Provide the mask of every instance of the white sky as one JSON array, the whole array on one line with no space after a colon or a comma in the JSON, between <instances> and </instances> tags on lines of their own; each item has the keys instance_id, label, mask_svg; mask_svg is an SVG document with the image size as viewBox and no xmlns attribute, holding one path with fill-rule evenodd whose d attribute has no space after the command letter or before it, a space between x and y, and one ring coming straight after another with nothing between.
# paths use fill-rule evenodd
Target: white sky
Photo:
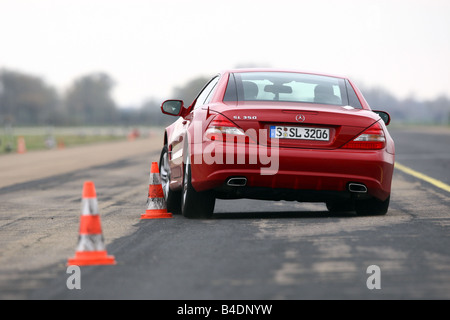
<instances>
[{"instance_id":1,"label":"white sky","mask_svg":"<svg viewBox=\"0 0 450 320\"><path fill-rule=\"evenodd\" d=\"M399 0L377 1L355 0L94 0L0 0L0 67L42 77L48 84L64 91L76 77L99 71L108 73L116 82L114 96L120 105L139 105L147 98L154 97L161 99L169 98L173 88L199 76L212 76L220 71L240 64L299 69L347 75L359 85L384 87L400 98L413 94L417 98L431 98L443 94L450 96L450 0Z\"/></svg>"}]
</instances>

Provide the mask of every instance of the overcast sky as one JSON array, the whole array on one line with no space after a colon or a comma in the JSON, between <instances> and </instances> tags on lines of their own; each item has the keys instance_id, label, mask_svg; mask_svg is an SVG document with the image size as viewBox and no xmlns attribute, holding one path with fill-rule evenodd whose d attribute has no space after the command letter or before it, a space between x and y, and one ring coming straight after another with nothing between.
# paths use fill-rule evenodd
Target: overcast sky
<instances>
[{"instance_id":1,"label":"overcast sky","mask_svg":"<svg viewBox=\"0 0 450 320\"><path fill-rule=\"evenodd\" d=\"M136 0L0 0L0 67L42 77L49 84L63 91L77 77L93 72L107 72L116 82L114 96L120 105L139 105L151 96L160 99L169 98L173 88L199 76L210 77L224 69L245 65L290 68L346 75L359 85L384 87L400 98L412 95L423 100L444 94L450 97L450 0L399 0L377 1L355 0Z\"/></svg>"}]
</instances>

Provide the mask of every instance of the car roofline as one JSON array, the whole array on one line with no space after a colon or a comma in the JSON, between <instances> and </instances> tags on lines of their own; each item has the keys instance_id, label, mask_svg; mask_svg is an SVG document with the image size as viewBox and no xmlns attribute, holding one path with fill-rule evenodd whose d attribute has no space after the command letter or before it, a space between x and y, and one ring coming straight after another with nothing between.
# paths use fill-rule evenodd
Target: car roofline
<instances>
[{"instance_id":1,"label":"car roofline","mask_svg":"<svg viewBox=\"0 0 450 320\"><path fill-rule=\"evenodd\" d=\"M314 75L331 77L345 79L349 80L348 77L341 75L325 73L312 71L302 70L291 69L269 68L236 68L232 69L223 70L220 74L231 73L235 73L256 72L279 72L294 73L298 73Z\"/></svg>"}]
</instances>

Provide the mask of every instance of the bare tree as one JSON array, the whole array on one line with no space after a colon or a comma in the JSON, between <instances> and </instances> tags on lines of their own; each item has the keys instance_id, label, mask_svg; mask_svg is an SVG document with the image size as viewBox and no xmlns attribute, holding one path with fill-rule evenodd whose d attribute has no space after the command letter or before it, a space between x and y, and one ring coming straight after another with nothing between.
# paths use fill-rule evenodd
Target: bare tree
<instances>
[{"instance_id":1,"label":"bare tree","mask_svg":"<svg viewBox=\"0 0 450 320\"><path fill-rule=\"evenodd\" d=\"M65 104L70 122L77 125L84 124L113 124L117 119L117 108L116 104L111 96L111 91L114 85L114 81L106 73L94 73L77 78L65 94Z\"/></svg>"},{"instance_id":2,"label":"bare tree","mask_svg":"<svg viewBox=\"0 0 450 320\"><path fill-rule=\"evenodd\" d=\"M58 96L56 90L50 86L46 84L43 80L38 77L27 75L19 72L4 70L0 70L0 122L11 125L42 125L53 124L56 120L58 112L57 108L58 104Z\"/></svg>"}]
</instances>

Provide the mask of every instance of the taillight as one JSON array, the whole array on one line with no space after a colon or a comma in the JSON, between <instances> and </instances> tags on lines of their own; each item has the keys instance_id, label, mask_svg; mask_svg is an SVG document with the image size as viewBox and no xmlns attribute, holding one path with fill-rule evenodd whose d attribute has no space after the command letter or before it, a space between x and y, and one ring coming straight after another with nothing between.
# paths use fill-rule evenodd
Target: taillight
<instances>
[{"instance_id":1,"label":"taillight","mask_svg":"<svg viewBox=\"0 0 450 320\"><path fill-rule=\"evenodd\" d=\"M353 149L361 149L370 150L381 149L385 147L386 139L382 128L378 122L373 125L367 129L356 138L344 145L342 148Z\"/></svg>"},{"instance_id":2,"label":"taillight","mask_svg":"<svg viewBox=\"0 0 450 320\"><path fill-rule=\"evenodd\" d=\"M213 141L215 140L220 141L225 141L228 139L234 139L234 136L245 136L244 132L239 128L232 122L225 117L219 114L212 120L208 126L207 130L205 132L205 139Z\"/></svg>"}]
</instances>

